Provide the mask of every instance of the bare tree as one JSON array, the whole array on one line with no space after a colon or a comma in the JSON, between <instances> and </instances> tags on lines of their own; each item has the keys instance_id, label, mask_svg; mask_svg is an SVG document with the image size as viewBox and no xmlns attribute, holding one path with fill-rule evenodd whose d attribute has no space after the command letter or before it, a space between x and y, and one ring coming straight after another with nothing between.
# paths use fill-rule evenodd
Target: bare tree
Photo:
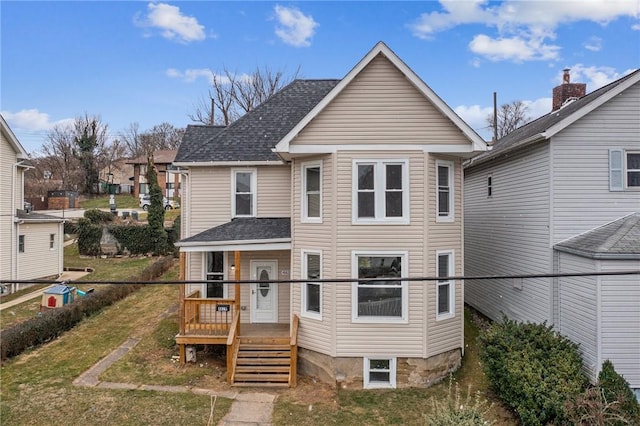
<instances>
[{"instance_id":1,"label":"bare tree","mask_svg":"<svg viewBox=\"0 0 640 426\"><path fill-rule=\"evenodd\" d=\"M211 124L228 125L244 114L262 103L282 88L298 77L299 67L291 77L286 77L283 71L274 71L266 66L262 68L257 67L251 74L238 74L225 67L221 73L212 72L211 87L207 97L200 100L198 104L194 105L194 112L188 116L192 121L204 124Z\"/></svg>"},{"instance_id":2,"label":"bare tree","mask_svg":"<svg viewBox=\"0 0 640 426\"><path fill-rule=\"evenodd\" d=\"M141 135L139 128L139 123L135 122L129 125L125 130L121 132L119 138L124 146L126 150L127 155L134 157L138 157L144 154L145 152L142 146Z\"/></svg>"},{"instance_id":3,"label":"bare tree","mask_svg":"<svg viewBox=\"0 0 640 426\"><path fill-rule=\"evenodd\" d=\"M175 127L169 123L165 122L154 126L150 129L143 132L140 131L138 123L133 123L121 133L120 137L126 150L126 154L133 158L143 156L148 156L155 151L165 149L177 149L184 133L184 129Z\"/></svg>"},{"instance_id":4,"label":"bare tree","mask_svg":"<svg viewBox=\"0 0 640 426\"><path fill-rule=\"evenodd\" d=\"M74 133L73 137L75 146L74 152L75 156L79 159L81 167L84 173L83 192L90 194L96 193L98 189L99 177L99 171L104 163L101 157L104 153L104 149L107 141L107 125L102 123L98 116L90 116L85 113L85 115L77 118L74 123Z\"/></svg>"},{"instance_id":5,"label":"bare tree","mask_svg":"<svg viewBox=\"0 0 640 426\"><path fill-rule=\"evenodd\" d=\"M530 118L527 113L529 109L523 102L518 100L500 106L497 111L497 130L496 134L498 139L502 138L514 130L530 121ZM494 114L489 114L486 119L490 129L494 134Z\"/></svg>"},{"instance_id":6,"label":"bare tree","mask_svg":"<svg viewBox=\"0 0 640 426\"><path fill-rule=\"evenodd\" d=\"M43 156L42 161L43 173L46 173L48 177L59 181L60 189L77 189L81 183L82 175L79 171L79 162L74 152L75 146L73 128L69 125L56 125L48 132L46 141L43 143L42 150Z\"/></svg>"}]
</instances>

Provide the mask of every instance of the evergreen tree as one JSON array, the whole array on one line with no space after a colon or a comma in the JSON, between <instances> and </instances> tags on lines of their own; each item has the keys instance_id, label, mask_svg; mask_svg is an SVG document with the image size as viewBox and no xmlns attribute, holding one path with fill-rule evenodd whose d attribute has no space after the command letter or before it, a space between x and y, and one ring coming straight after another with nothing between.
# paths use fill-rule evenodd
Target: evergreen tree
<instances>
[{"instance_id":1,"label":"evergreen tree","mask_svg":"<svg viewBox=\"0 0 640 426\"><path fill-rule=\"evenodd\" d=\"M147 218L154 250L154 254L166 254L168 246L167 234L164 225L164 213L163 196L162 191L158 183L157 177L152 156L148 158L146 175L146 179L149 186L150 201L150 205L148 209L148 216Z\"/></svg>"}]
</instances>

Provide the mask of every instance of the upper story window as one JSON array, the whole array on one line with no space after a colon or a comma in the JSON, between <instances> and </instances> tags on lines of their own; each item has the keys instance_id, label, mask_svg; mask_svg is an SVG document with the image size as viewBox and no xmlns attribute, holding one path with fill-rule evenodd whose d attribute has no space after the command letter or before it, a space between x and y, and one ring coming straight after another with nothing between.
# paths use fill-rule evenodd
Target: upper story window
<instances>
[{"instance_id":1,"label":"upper story window","mask_svg":"<svg viewBox=\"0 0 640 426\"><path fill-rule=\"evenodd\" d=\"M363 252L353 254L354 274L360 280L354 284L352 297L353 303L352 317L354 321L383 323L390 322L407 322L408 291L407 282L399 279L406 276L407 267L406 262L406 252L398 253L375 253ZM381 280L366 281L372 278L385 278Z\"/></svg>"},{"instance_id":2,"label":"upper story window","mask_svg":"<svg viewBox=\"0 0 640 426\"><path fill-rule=\"evenodd\" d=\"M454 197L453 184L453 173L454 167L453 162L447 161L442 161L438 160L436 163L436 176L437 212L436 221L441 222L453 221L454 217L453 204Z\"/></svg>"},{"instance_id":3,"label":"upper story window","mask_svg":"<svg viewBox=\"0 0 640 426\"><path fill-rule=\"evenodd\" d=\"M318 319L322 319L322 290L321 283L306 282L302 284L301 292L302 298L302 315L308 317ZM302 254L302 275L303 279L307 279L312 280L321 278L321 252L317 251L303 251Z\"/></svg>"},{"instance_id":4,"label":"upper story window","mask_svg":"<svg viewBox=\"0 0 640 426\"><path fill-rule=\"evenodd\" d=\"M409 223L409 195L408 164L407 160L353 160L353 201L352 205L353 211L353 223Z\"/></svg>"},{"instance_id":5,"label":"upper story window","mask_svg":"<svg viewBox=\"0 0 640 426\"><path fill-rule=\"evenodd\" d=\"M437 308L437 314L436 318L439 320L455 317L455 290L453 280L437 280L436 302ZM438 251L436 268L437 276L444 278L454 276L454 264L453 251Z\"/></svg>"},{"instance_id":6,"label":"upper story window","mask_svg":"<svg viewBox=\"0 0 640 426\"><path fill-rule=\"evenodd\" d=\"M312 163L306 163L302 165L302 222L322 222L322 162L314 162Z\"/></svg>"},{"instance_id":7,"label":"upper story window","mask_svg":"<svg viewBox=\"0 0 640 426\"><path fill-rule=\"evenodd\" d=\"M25 236L23 235L19 235L18 240L18 252L20 253L24 253L25 251Z\"/></svg>"},{"instance_id":8,"label":"upper story window","mask_svg":"<svg viewBox=\"0 0 640 426\"><path fill-rule=\"evenodd\" d=\"M487 195L488 197L492 197L493 193L493 181L492 174L489 174L487 177Z\"/></svg>"},{"instance_id":9,"label":"upper story window","mask_svg":"<svg viewBox=\"0 0 640 426\"><path fill-rule=\"evenodd\" d=\"M233 188L232 201L232 217L251 217L256 215L256 170L232 170L232 184Z\"/></svg>"},{"instance_id":10,"label":"upper story window","mask_svg":"<svg viewBox=\"0 0 640 426\"><path fill-rule=\"evenodd\" d=\"M222 281L224 281L224 252L219 251L217 252L209 252L205 253L206 259L206 265L205 278L207 281L205 291L204 293L206 298L221 298L225 297L224 291L225 287Z\"/></svg>"},{"instance_id":11,"label":"upper story window","mask_svg":"<svg viewBox=\"0 0 640 426\"><path fill-rule=\"evenodd\" d=\"M610 191L636 190L640 189L640 151L627 151L618 148L609 150L609 183Z\"/></svg>"},{"instance_id":12,"label":"upper story window","mask_svg":"<svg viewBox=\"0 0 640 426\"><path fill-rule=\"evenodd\" d=\"M55 249L55 234L51 233L50 235L49 242L49 249L51 250Z\"/></svg>"}]
</instances>

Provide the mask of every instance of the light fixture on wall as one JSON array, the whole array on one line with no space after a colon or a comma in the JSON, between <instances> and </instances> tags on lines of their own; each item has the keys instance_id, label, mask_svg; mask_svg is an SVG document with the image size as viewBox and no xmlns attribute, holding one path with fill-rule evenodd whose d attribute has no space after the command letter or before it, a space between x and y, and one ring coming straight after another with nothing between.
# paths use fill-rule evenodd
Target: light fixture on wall
<instances>
[{"instance_id":1,"label":"light fixture on wall","mask_svg":"<svg viewBox=\"0 0 640 426\"><path fill-rule=\"evenodd\" d=\"M235 264L232 264L230 268L232 270L230 271L235 271Z\"/></svg>"}]
</instances>

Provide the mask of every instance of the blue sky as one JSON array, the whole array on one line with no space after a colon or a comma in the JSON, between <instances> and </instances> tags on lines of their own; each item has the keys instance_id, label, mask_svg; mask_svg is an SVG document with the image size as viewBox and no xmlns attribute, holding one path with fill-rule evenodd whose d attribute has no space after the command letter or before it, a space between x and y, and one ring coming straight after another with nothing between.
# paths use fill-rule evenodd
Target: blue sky
<instances>
[{"instance_id":1,"label":"blue sky","mask_svg":"<svg viewBox=\"0 0 640 426\"><path fill-rule=\"evenodd\" d=\"M389 2L351 1L248 2L190 1L165 2L93 1L5 1L0 1L1 60L0 111L28 152L36 154L52 127L85 114L100 116L114 138L132 123L139 123L141 131L166 121L179 128L191 123L188 116L207 93L211 72L221 72L225 67L240 74L252 72L257 66L293 73L299 66L301 78L342 78L381 39L447 103L483 137L489 138L484 117L492 110L493 92L498 92L498 104L519 100L526 102L532 119L551 110L551 89L561 82L562 68L571 68L571 81L586 83L588 93L640 67L640 0L491 1L467 0Z\"/></svg>"}]
</instances>

